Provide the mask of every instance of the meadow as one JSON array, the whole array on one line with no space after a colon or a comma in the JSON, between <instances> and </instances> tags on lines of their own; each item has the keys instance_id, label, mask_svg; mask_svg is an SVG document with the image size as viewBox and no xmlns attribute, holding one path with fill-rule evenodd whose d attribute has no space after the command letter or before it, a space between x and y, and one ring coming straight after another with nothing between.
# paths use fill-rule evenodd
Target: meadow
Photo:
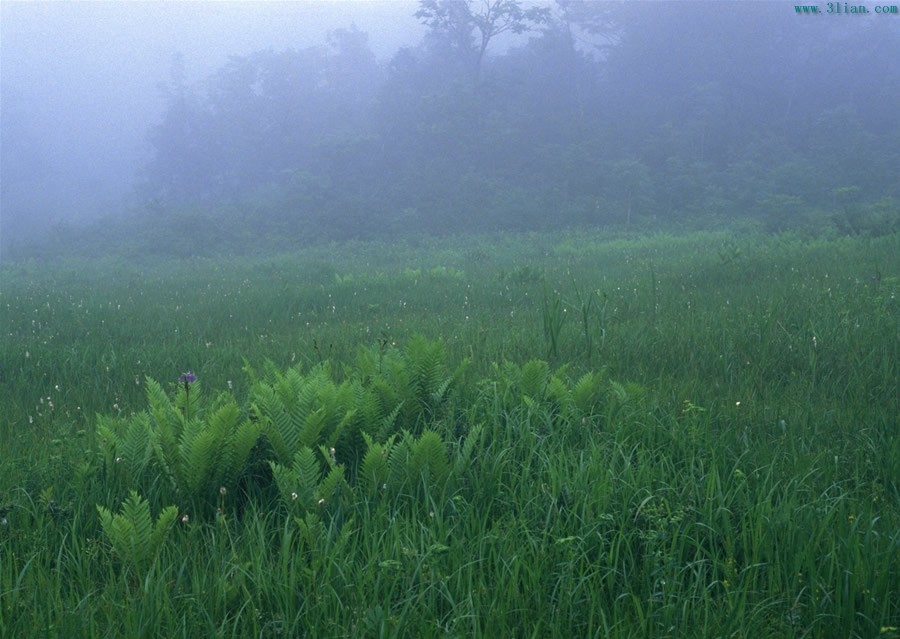
<instances>
[{"instance_id":1,"label":"meadow","mask_svg":"<svg viewBox=\"0 0 900 639\"><path fill-rule=\"evenodd\" d=\"M900 637L900 236L815 238L720 231L615 237L587 231L327 245L262 257L23 260L0 267L0 637Z\"/></svg>"}]
</instances>

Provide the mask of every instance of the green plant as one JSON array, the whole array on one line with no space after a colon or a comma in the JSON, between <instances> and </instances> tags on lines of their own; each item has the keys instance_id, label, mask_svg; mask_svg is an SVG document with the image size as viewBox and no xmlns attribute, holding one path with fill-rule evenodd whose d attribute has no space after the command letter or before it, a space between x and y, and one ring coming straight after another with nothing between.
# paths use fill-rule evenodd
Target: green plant
<instances>
[{"instance_id":1,"label":"green plant","mask_svg":"<svg viewBox=\"0 0 900 639\"><path fill-rule=\"evenodd\" d=\"M196 636L610 636L891 636L899 626L900 514L897 503L900 444L895 433L899 344L893 340L900 294L898 236L737 235L732 231L613 238L588 232L493 237L490 264L466 262L467 239L408 245L363 242L255 258L44 263L0 267L4 327L0 356L7 370L0 389L0 636ZM554 282L571 278L589 311L595 352L608 328L601 370L587 366L580 338L569 347L563 325L556 360L547 361L540 290L497 283L496 268L525 260ZM153 554L126 560L103 529L95 504L115 505L126 540L152 537L158 507L177 504L177 524ZM212 444L244 430L258 435L242 470L216 475L232 457ZM160 386L145 379L188 361L204 374ZM731 240L740 251L740 270L724 265L715 248ZM646 267L651 256L656 289L654 325ZM184 457L217 460L211 465L184 463ZM288 458L274 452L279 435Z\"/></svg>"},{"instance_id":2,"label":"green plant","mask_svg":"<svg viewBox=\"0 0 900 639\"><path fill-rule=\"evenodd\" d=\"M295 456L300 449L322 446L329 450L335 446L347 424L352 420L358 396L358 387L349 381L337 385L332 379L327 363L317 364L307 375L302 374L298 367L292 367L283 373L270 368L267 378L255 382L252 393L252 414L262 424L263 432L272 448L276 461L284 465L293 463Z\"/></svg>"},{"instance_id":3,"label":"green plant","mask_svg":"<svg viewBox=\"0 0 900 639\"><path fill-rule=\"evenodd\" d=\"M545 342L547 346L547 358L554 359L558 356L559 339L562 328L567 318L567 310L558 291L549 293L545 282L543 293L542 309L543 331Z\"/></svg>"},{"instance_id":4,"label":"green plant","mask_svg":"<svg viewBox=\"0 0 900 639\"><path fill-rule=\"evenodd\" d=\"M588 368L592 366L592 358L594 351L594 336L592 316L595 303L598 297L598 291L591 291L584 296L573 277L573 285L580 308L580 314L582 329L585 341L585 357ZM605 324L606 296L604 295L602 305L599 312L599 333L602 344L605 340L606 331Z\"/></svg>"},{"instance_id":5,"label":"green plant","mask_svg":"<svg viewBox=\"0 0 900 639\"><path fill-rule=\"evenodd\" d=\"M328 461L327 473L323 478L321 465L312 449L304 446L296 451L292 466L285 466L273 461L269 462L275 482L283 500L288 506L301 512L314 511L333 507L332 500L337 497L341 487L345 482L343 466L337 464L333 458L333 449L329 451L323 448L321 452L323 458Z\"/></svg>"},{"instance_id":6,"label":"green plant","mask_svg":"<svg viewBox=\"0 0 900 639\"><path fill-rule=\"evenodd\" d=\"M135 571L139 577L151 566L167 537L178 515L178 509L174 506L168 506L161 511L154 522L151 517L149 503L135 491L131 491L128 498L123 502L119 513L114 514L101 505L96 505L102 528L116 555L127 569Z\"/></svg>"},{"instance_id":7,"label":"green plant","mask_svg":"<svg viewBox=\"0 0 900 639\"><path fill-rule=\"evenodd\" d=\"M169 397L158 382L148 377L145 381L148 409L128 418L99 418L96 430L98 441L106 462L109 476L118 478L124 486L142 485L150 489L159 477L165 478L178 497L198 504L209 500L222 487L233 490L246 469L253 449L261 432L258 424L247 418L232 397L223 395L210 405L203 403L199 383L180 384L174 398Z\"/></svg>"}]
</instances>

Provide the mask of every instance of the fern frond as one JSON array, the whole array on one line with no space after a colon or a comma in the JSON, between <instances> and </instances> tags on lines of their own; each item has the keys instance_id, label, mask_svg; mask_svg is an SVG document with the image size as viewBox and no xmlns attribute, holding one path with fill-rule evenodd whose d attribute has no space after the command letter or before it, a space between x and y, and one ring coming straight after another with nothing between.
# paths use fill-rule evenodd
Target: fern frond
<instances>
[{"instance_id":1,"label":"fern frond","mask_svg":"<svg viewBox=\"0 0 900 639\"><path fill-rule=\"evenodd\" d=\"M258 424L246 419L234 429L229 439L224 460L229 484L233 485L244 471L249 461L251 454L261 435L261 429Z\"/></svg>"},{"instance_id":2,"label":"fern frond","mask_svg":"<svg viewBox=\"0 0 900 639\"><path fill-rule=\"evenodd\" d=\"M308 412L300 424L298 431L298 444L302 447L310 447L316 444L325 426L326 418L326 408L321 405L318 409Z\"/></svg>"},{"instance_id":3,"label":"fern frond","mask_svg":"<svg viewBox=\"0 0 900 639\"><path fill-rule=\"evenodd\" d=\"M195 422L184 429L185 437L181 443L180 466L181 475L179 483L186 497L198 496L206 487L214 482L218 467L220 448L223 442L213 431L206 429L202 423Z\"/></svg>"},{"instance_id":4,"label":"fern frond","mask_svg":"<svg viewBox=\"0 0 900 639\"><path fill-rule=\"evenodd\" d=\"M134 480L140 477L144 471L151 457L152 448L150 444L151 434L151 426L149 416L145 413L139 413L127 421L119 443L117 461L125 468L130 479Z\"/></svg>"},{"instance_id":5,"label":"fern frond","mask_svg":"<svg viewBox=\"0 0 900 639\"><path fill-rule=\"evenodd\" d=\"M602 399L601 390L601 382L604 374L597 372L588 372L583 375L575 384L572 390L572 400L577 411L582 415L591 415L595 413Z\"/></svg>"},{"instance_id":6,"label":"fern frond","mask_svg":"<svg viewBox=\"0 0 900 639\"><path fill-rule=\"evenodd\" d=\"M290 463L294 449L285 438L291 434L290 421L275 391L271 386L264 384L259 384L252 389L251 413L256 415L262 431L269 443L279 463L286 464Z\"/></svg>"},{"instance_id":7,"label":"fern frond","mask_svg":"<svg viewBox=\"0 0 900 639\"><path fill-rule=\"evenodd\" d=\"M145 377L145 386L149 412L155 423L157 429L165 425L168 426L175 422L179 421L179 413L176 407L158 382L150 377Z\"/></svg>"},{"instance_id":8,"label":"fern frond","mask_svg":"<svg viewBox=\"0 0 900 639\"><path fill-rule=\"evenodd\" d=\"M118 455L118 450L120 445L121 437L119 433L120 421L113 417L107 416L97 415L96 437L100 450L104 457L108 468L112 468Z\"/></svg>"},{"instance_id":9,"label":"fern frond","mask_svg":"<svg viewBox=\"0 0 900 639\"><path fill-rule=\"evenodd\" d=\"M621 403L625 403L628 398L628 393L624 385L614 380L610 380L609 385L609 389L614 399Z\"/></svg>"},{"instance_id":10,"label":"fern frond","mask_svg":"<svg viewBox=\"0 0 900 639\"><path fill-rule=\"evenodd\" d=\"M393 445L388 452L387 459L388 474L386 483L391 492L397 493L405 489L410 479L409 474L410 444L413 439L412 435L408 432L404 431L402 438Z\"/></svg>"},{"instance_id":11,"label":"fern frond","mask_svg":"<svg viewBox=\"0 0 900 639\"><path fill-rule=\"evenodd\" d=\"M150 543L150 548L153 558L157 554L168 535L178 515L178 507L171 505L166 507L160 512L154 525Z\"/></svg>"},{"instance_id":12,"label":"fern frond","mask_svg":"<svg viewBox=\"0 0 900 639\"><path fill-rule=\"evenodd\" d=\"M481 423L471 428L455 456L453 464L453 474L456 476L463 476L469 469L475 457L476 450L482 445L483 440L484 428Z\"/></svg>"},{"instance_id":13,"label":"fern frond","mask_svg":"<svg viewBox=\"0 0 900 639\"><path fill-rule=\"evenodd\" d=\"M363 432L362 435L366 443L367 449L359 468L358 477L363 488L369 497L373 497L380 493L383 486L387 483L389 475L388 459L394 445L396 435L392 435L383 445L374 441L367 433Z\"/></svg>"},{"instance_id":14,"label":"fern frond","mask_svg":"<svg viewBox=\"0 0 900 639\"><path fill-rule=\"evenodd\" d=\"M319 463L316 458L314 451L308 447L304 447L297 451L294 460L293 469L295 473L300 487L304 492L312 496L319 482L321 470Z\"/></svg>"},{"instance_id":15,"label":"fern frond","mask_svg":"<svg viewBox=\"0 0 900 639\"><path fill-rule=\"evenodd\" d=\"M547 400L552 403L554 409L558 411L566 409L570 402L570 394L569 389L565 381L559 376L553 375L550 380L545 390L545 395Z\"/></svg>"},{"instance_id":16,"label":"fern frond","mask_svg":"<svg viewBox=\"0 0 900 639\"><path fill-rule=\"evenodd\" d=\"M154 452L158 463L172 485L176 485L178 458L178 443L183 424L183 416L179 414L169 398L158 383L151 378L147 377L145 382L148 405L148 411L151 418L151 446Z\"/></svg>"},{"instance_id":17,"label":"fern frond","mask_svg":"<svg viewBox=\"0 0 900 639\"><path fill-rule=\"evenodd\" d=\"M319 500L323 500L327 504L333 502L338 491L344 482L345 478L343 466L339 465L331 468L331 469L315 490L315 498L318 505Z\"/></svg>"},{"instance_id":18,"label":"fern frond","mask_svg":"<svg viewBox=\"0 0 900 639\"><path fill-rule=\"evenodd\" d=\"M232 401L227 401L212 412L207 412L206 422L206 430L213 438L217 444L215 451L214 471L211 475L211 480L220 485L231 486L232 482L241 470L240 465L236 467L237 461L233 449L235 433L239 427L241 416L240 408ZM243 460L239 463L243 464Z\"/></svg>"},{"instance_id":19,"label":"fern frond","mask_svg":"<svg viewBox=\"0 0 900 639\"><path fill-rule=\"evenodd\" d=\"M432 414L438 403L443 397L443 390L449 387L449 378L445 384L446 372L446 351L442 341L429 341L422 336L418 335L410 339L406 348L406 365L409 371L410 388L421 409L425 411L428 416Z\"/></svg>"},{"instance_id":20,"label":"fern frond","mask_svg":"<svg viewBox=\"0 0 900 639\"><path fill-rule=\"evenodd\" d=\"M273 461L269 462L276 485L285 503L308 510L314 507L317 501L316 494L319 484L321 469L313 450L307 447L303 447L295 453L293 464L289 467L285 466Z\"/></svg>"},{"instance_id":21,"label":"fern frond","mask_svg":"<svg viewBox=\"0 0 900 639\"><path fill-rule=\"evenodd\" d=\"M396 426L398 417L403 407L403 403L399 403L386 415L382 419L378 433L379 439L384 439L389 436L393 437L396 432Z\"/></svg>"},{"instance_id":22,"label":"fern frond","mask_svg":"<svg viewBox=\"0 0 900 639\"><path fill-rule=\"evenodd\" d=\"M409 467L410 479L422 481L429 490L441 491L450 475L451 467L447 455L446 446L438 433L427 429L421 435L410 447Z\"/></svg>"},{"instance_id":23,"label":"fern frond","mask_svg":"<svg viewBox=\"0 0 900 639\"><path fill-rule=\"evenodd\" d=\"M539 400L543 398L546 387L549 380L550 372L549 366L546 361L538 360L531 360L522 367L519 373L519 385L521 393L534 399Z\"/></svg>"},{"instance_id":24,"label":"fern frond","mask_svg":"<svg viewBox=\"0 0 900 639\"><path fill-rule=\"evenodd\" d=\"M178 509L170 505L160 513L155 524L152 521L148 502L135 491L130 491L129 497L123 502L120 513L114 515L101 505L97 505L101 526L116 553L126 565L139 570L145 569L155 558L171 527L177 517Z\"/></svg>"}]
</instances>

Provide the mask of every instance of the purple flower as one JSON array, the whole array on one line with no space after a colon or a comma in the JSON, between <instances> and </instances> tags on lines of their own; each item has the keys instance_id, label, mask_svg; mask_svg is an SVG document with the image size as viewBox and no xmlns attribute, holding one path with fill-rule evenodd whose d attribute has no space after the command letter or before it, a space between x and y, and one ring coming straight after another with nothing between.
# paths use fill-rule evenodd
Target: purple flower
<instances>
[{"instance_id":1,"label":"purple flower","mask_svg":"<svg viewBox=\"0 0 900 639\"><path fill-rule=\"evenodd\" d=\"M186 385L195 382L197 378L192 372L188 371L180 376L178 381Z\"/></svg>"}]
</instances>

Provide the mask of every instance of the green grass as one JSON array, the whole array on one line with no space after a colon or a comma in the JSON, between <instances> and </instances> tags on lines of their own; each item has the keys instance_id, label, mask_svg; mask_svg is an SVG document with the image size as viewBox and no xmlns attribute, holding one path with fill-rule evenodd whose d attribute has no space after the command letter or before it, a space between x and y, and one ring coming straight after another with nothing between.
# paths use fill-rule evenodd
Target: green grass
<instances>
[{"instance_id":1,"label":"green grass","mask_svg":"<svg viewBox=\"0 0 900 639\"><path fill-rule=\"evenodd\" d=\"M0 269L0 637L482 636L487 637L900 637L900 237L808 239L710 233L625 239L573 233L323 246L288 255L153 262L113 260L13 263ZM224 415L263 434L243 470L206 486L192 441ZM150 505L145 535L167 505L178 508L177 520L137 559L101 523L98 507L122 515L131 489ZM180 445L165 455L129 448L121 464L99 426L124 430L149 408L150 439L168 419ZM200 379L189 402L177 380L188 369ZM273 440L276 428L300 438L290 445ZM292 468L289 452L306 449ZM145 378L160 381L162 398Z\"/></svg>"}]
</instances>

